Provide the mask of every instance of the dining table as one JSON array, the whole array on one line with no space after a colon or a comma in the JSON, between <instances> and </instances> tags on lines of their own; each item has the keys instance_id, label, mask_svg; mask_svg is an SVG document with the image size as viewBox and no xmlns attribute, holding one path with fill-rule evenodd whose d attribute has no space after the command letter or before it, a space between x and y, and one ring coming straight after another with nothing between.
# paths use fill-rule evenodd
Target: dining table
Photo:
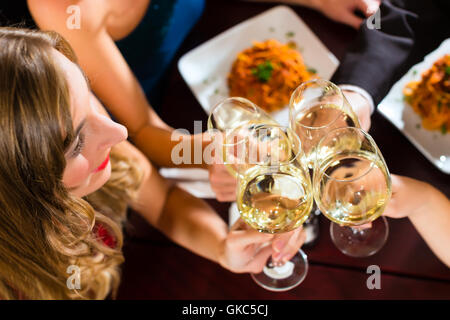
<instances>
[{"instance_id":1,"label":"dining table","mask_svg":"<svg viewBox=\"0 0 450 320\"><path fill-rule=\"evenodd\" d=\"M352 258L341 253L332 242L329 231L330 223L323 215L319 215L319 237L314 246L303 249L308 256L309 268L306 278L299 286L284 292L271 292L257 285L247 273L234 273L209 260L199 256L175 243L149 224L137 213L130 211L124 229L125 239L123 248L125 259L122 269L122 278L117 299L234 300L271 300L412 299L450 299L450 269L436 257L419 234L408 218L388 219L389 233L387 242L379 252L367 258ZM163 120L173 128L182 128L194 133L194 121L201 121L206 131L207 115L187 85L177 67L178 60L187 52L233 26L278 5L278 3L224 0L207 0L202 17L186 38L162 81L161 100L157 110ZM449 197L450 193L450 176L440 171L392 124L376 110L372 116L370 133L377 143L384 157L390 172L428 182ZM301 6L290 6L295 12L334 55L340 60L358 33L354 28L332 21L317 11ZM229 202L220 202L214 199L204 199L224 220L228 220ZM369 267L374 265L380 268L380 283L378 287L368 286L369 278L372 274Z\"/></svg>"}]
</instances>

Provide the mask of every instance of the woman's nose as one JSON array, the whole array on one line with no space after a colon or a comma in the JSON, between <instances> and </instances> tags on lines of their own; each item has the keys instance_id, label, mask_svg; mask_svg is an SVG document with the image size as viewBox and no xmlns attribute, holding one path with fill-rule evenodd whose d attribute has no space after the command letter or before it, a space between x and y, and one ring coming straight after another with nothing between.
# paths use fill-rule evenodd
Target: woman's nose
<instances>
[{"instance_id":1,"label":"woman's nose","mask_svg":"<svg viewBox=\"0 0 450 320\"><path fill-rule=\"evenodd\" d=\"M126 127L120 124L115 122L109 118L103 115L98 115L99 118L97 122L97 128L96 132L97 136L102 138L101 139L97 149L101 150L108 149L121 142L127 140L128 133Z\"/></svg>"}]
</instances>

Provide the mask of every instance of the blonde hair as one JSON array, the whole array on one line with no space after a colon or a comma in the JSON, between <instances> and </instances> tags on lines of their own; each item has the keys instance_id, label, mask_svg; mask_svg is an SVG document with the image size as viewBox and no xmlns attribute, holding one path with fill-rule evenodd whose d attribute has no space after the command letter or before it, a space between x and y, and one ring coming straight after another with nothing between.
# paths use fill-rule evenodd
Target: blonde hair
<instances>
[{"instance_id":1,"label":"blonde hair","mask_svg":"<svg viewBox=\"0 0 450 320\"><path fill-rule=\"evenodd\" d=\"M111 155L112 172L109 181L99 190L83 199L71 195L61 182L66 163L64 154L75 138L69 106L70 101L68 87L64 74L54 62L51 56L51 48L58 50L76 64L76 57L70 45L58 33L11 28L0 28L0 160L0 240L0 299L15 299L23 297L29 299L104 299L110 294L115 297L120 280L119 266L124 260L121 250L123 240L121 224L125 218L126 204L134 195L142 178L142 172L124 155L113 148ZM66 283L69 276L66 269L72 265L78 266L81 273L81 290L70 290ZM104 244L95 234L94 227L98 222L115 238L116 246L111 248Z\"/></svg>"}]
</instances>

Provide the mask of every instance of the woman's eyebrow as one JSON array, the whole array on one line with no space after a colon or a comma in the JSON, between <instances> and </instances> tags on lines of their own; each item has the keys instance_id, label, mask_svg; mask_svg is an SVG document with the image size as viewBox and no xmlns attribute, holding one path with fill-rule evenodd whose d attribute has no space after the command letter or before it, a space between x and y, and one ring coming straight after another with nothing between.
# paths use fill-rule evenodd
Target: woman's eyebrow
<instances>
[{"instance_id":1,"label":"woman's eyebrow","mask_svg":"<svg viewBox=\"0 0 450 320\"><path fill-rule=\"evenodd\" d=\"M77 137L80 133L80 132L85 124L86 122L86 118L84 118L80 123L76 129L75 132L75 137Z\"/></svg>"}]
</instances>

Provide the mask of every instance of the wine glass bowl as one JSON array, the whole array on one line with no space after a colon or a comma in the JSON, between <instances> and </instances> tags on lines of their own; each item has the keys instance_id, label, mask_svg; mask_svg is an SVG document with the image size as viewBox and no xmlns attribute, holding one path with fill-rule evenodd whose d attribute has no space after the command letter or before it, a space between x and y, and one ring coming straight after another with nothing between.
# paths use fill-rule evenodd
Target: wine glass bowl
<instances>
[{"instance_id":1,"label":"wine glass bowl","mask_svg":"<svg viewBox=\"0 0 450 320\"><path fill-rule=\"evenodd\" d=\"M314 168L315 154L318 150L317 145L321 138L331 130L342 127L360 127L358 119L339 87L329 81L321 79L317 79L302 83L291 95L289 107L290 121L291 127L301 139L305 156L304 160L310 169Z\"/></svg>"},{"instance_id":2,"label":"wine glass bowl","mask_svg":"<svg viewBox=\"0 0 450 320\"><path fill-rule=\"evenodd\" d=\"M216 104L210 111L207 124L208 130L215 129L223 132L232 129L249 122L258 120L265 121L269 120L274 121L266 112L249 100L241 97L229 97Z\"/></svg>"},{"instance_id":3,"label":"wine glass bowl","mask_svg":"<svg viewBox=\"0 0 450 320\"><path fill-rule=\"evenodd\" d=\"M382 214L391 196L391 178L385 162L375 142L370 135L358 128L349 127L334 129L321 139L317 147L322 151L316 154L316 161L313 180L314 198L321 212L329 219L335 223L330 228L332 239L337 247L344 253L354 256L367 256L373 254L379 250L386 240L388 231L386 223L382 220L374 222ZM372 228L360 229L350 228L365 224L373 222Z\"/></svg>"},{"instance_id":4,"label":"wine glass bowl","mask_svg":"<svg viewBox=\"0 0 450 320\"><path fill-rule=\"evenodd\" d=\"M215 149L219 154L217 160L221 159L232 176L238 177L239 167L247 163L246 156L247 145L251 130L259 124L271 124L276 123L266 112L247 99L239 97L231 97L225 99L214 106L210 112L207 125L209 134L211 135L215 144Z\"/></svg>"},{"instance_id":5,"label":"wine glass bowl","mask_svg":"<svg viewBox=\"0 0 450 320\"><path fill-rule=\"evenodd\" d=\"M260 154L253 156L254 163L242 175L238 182L238 206L242 218L252 227L262 232L273 233L278 233L291 231L297 228L306 220L311 209L313 200L311 195L312 187L308 171L304 170L300 161L302 153L300 140L291 129L278 126L261 125L255 129L252 137L254 141L250 146L249 154Z\"/></svg>"}]
</instances>

